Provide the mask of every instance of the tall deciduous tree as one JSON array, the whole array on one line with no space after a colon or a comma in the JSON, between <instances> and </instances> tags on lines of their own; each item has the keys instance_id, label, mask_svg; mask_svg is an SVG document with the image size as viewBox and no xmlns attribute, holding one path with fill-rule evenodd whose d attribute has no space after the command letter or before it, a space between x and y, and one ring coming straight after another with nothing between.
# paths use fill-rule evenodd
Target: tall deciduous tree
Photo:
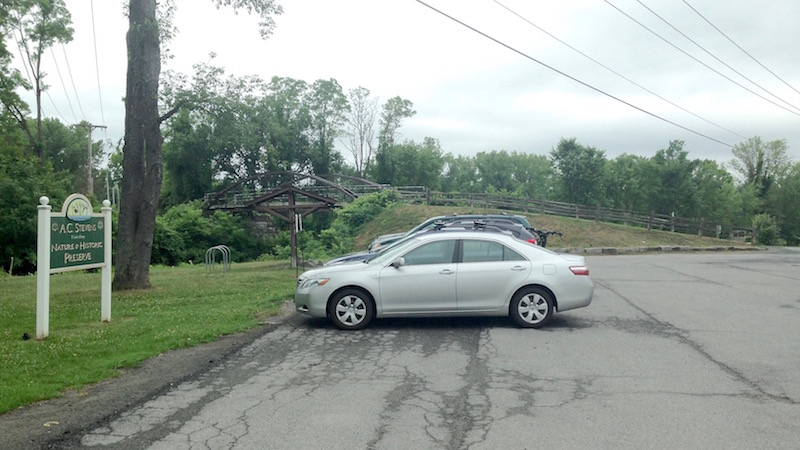
<instances>
[{"instance_id":1,"label":"tall deciduous tree","mask_svg":"<svg viewBox=\"0 0 800 450\"><path fill-rule=\"evenodd\" d=\"M650 206L654 211L666 213L673 213L678 216L693 217L697 209L697 186L693 177L695 169L700 161L688 159L688 151L683 149L684 141L674 140L669 143L668 149L659 149L651 160L650 171L646 174L646 178L652 185L650 191Z\"/></svg>"},{"instance_id":2,"label":"tall deciduous tree","mask_svg":"<svg viewBox=\"0 0 800 450\"><path fill-rule=\"evenodd\" d=\"M403 119L409 118L416 114L411 101L410 101L397 96L390 99L383 105L380 120L379 145L379 151L394 144L397 137L397 131L400 127Z\"/></svg>"},{"instance_id":3,"label":"tall deciduous tree","mask_svg":"<svg viewBox=\"0 0 800 450\"><path fill-rule=\"evenodd\" d=\"M411 101L403 99L398 96L390 99L383 105L379 125L378 148L376 154L376 160L375 179L379 182L387 182L394 176L391 172L395 161L391 153L391 147L394 146L397 136L397 131L400 127L403 119L412 117L416 112Z\"/></svg>"},{"instance_id":4,"label":"tall deciduous tree","mask_svg":"<svg viewBox=\"0 0 800 450\"><path fill-rule=\"evenodd\" d=\"M644 213L648 213L650 209L647 203L649 189L651 184L646 181L645 172L650 162L649 159L637 155L623 154L610 161L608 165L606 185L606 195L609 205L616 208Z\"/></svg>"},{"instance_id":5,"label":"tall deciduous tree","mask_svg":"<svg viewBox=\"0 0 800 450\"><path fill-rule=\"evenodd\" d=\"M576 138L566 139L562 138L557 147L551 151L552 162L556 172L560 176L561 188L561 195L564 201L589 205L603 202L606 161L604 152L591 147L586 147L577 143Z\"/></svg>"},{"instance_id":6,"label":"tall deciduous tree","mask_svg":"<svg viewBox=\"0 0 800 450\"><path fill-rule=\"evenodd\" d=\"M0 94L0 99L7 111L13 115L26 134L33 150L43 164L45 156L42 146L42 119L41 96L47 87L44 81L46 75L42 70L41 65L44 52L56 43L66 43L72 41L73 31L70 14L62 0L9 0L2 3L4 11L0 15L0 29L4 36L13 35L19 45L23 63L32 82L32 86L24 82L18 71L9 68L7 55L4 48L0 48L0 60L6 59L0 70L0 91L12 91ZM32 131L27 122L27 108L13 91L18 87L33 88L36 104L36 132Z\"/></svg>"},{"instance_id":7,"label":"tall deciduous tree","mask_svg":"<svg viewBox=\"0 0 800 450\"><path fill-rule=\"evenodd\" d=\"M420 144L410 141L406 141L400 144L395 144L382 151L382 157L376 163L376 170L383 175L377 181L397 186L424 186L430 189L438 189L444 163L443 155L438 140L428 137Z\"/></svg>"},{"instance_id":8,"label":"tall deciduous tree","mask_svg":"<svg viewBox=\"0 0 800 450\"><path fill-rule=\"evenodd\" d=\"M321 175L326 174L341 164L341 156L333 150L334 140L341 132L348 106L347 99L341 87L335 79L317 80L311 86L307 101L311 119L311 142L310 161L315 173Z\"/></svg>"},{"instance_id":9,"label":"tall deciduous tree","mask_svg":"<svg viewBox=\"0 0 800 450\"><path fill-rule=\"evenodd\" d=\"M162 138L160 123L174 114L176 106L161 117L159 113L159 80L161 69L161 45L156 0L130 0L128 4L129 28L127 35L128 62L126 96L125 141L123 149L123 176L117 244L117 259L114 282L114 289L137 289L150 287L149 270L156 214L162 179ZM274 28L273 15L281 13L281 8L272 0L214 0L218 7L223 5L256 13L260 18L260 30L262 37L267 38Z\"/></svg>"},{"instance_id":10,"label":"tall deciduous tree","mask_svg":"<svg viewBox=\"0 0 800 450\"><path fill-rule=\"evenodd\" d=\"M776 180L776 185L770 190L767 203L770 212L775 216L779 226L781 238L785 240L788 245L796 246L800 244L800 163L795 163L789 165L780 177Z\"/></svg>"},{"instance_id":11,"label":"tall deciduous tree","mask_svg":"<svg viewBox=\"0 0 800 450\"><path fill-rule=\"evenodd\" d=\"M776 140L764 143L760 137L756 136L734 146L732 152L736 159L731 161L730 166L741 175L745 183L752 184L756 187L760 199L766 198L769 190L776 178L780 176L789 167L790 163L787 153L787 144L785 140Z\"/></svg>"},{"instance_id":12,"label":"tall deciduous tree","mask_svg":"<svg viewBox=\"0 0 800 450\"><path fill-rule=\"evenodd\" d=\"M362 86L348 92L349 107L346 119L347 127L345 131L345 147L352 153L355 170L358 176L363 177L369 171L375 150L375 127L378 111L377 98L370 98L370 91Z\"/></svg>"}]
</instances>

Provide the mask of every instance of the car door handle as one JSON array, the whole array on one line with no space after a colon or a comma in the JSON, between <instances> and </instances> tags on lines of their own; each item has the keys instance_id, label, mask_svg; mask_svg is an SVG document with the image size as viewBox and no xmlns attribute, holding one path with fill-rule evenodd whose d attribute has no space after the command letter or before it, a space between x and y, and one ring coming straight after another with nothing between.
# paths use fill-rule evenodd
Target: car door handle
<instances>
[{"instance_id":1,"label":"car door handle","mask_svg":"<svg viewBox=\"0 0 800 450\"><path fill-rule=\"evenodd\" d=\"M453 273L450 269L445 269L441 271L438 273L445 275L449 275Z\"/></svg>"},{"instance_id":2,"label":"car door handle","mask_svg":"<svg viewBox=\"0 0 800 450\"><path fill-rule=\"evenodd\" d=\"M525 269L525 267L519 266L515 266L510 269L513 271L524 271Z\"/></svg>"}]
</instances>

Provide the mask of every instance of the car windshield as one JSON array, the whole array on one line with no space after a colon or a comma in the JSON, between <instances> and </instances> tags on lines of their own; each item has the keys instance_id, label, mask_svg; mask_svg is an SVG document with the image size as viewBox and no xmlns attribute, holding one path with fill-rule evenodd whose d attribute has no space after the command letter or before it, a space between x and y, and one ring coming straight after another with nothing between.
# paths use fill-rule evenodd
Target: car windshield
<instances>
[{"instance_id":1,"label":"car windshield","mask_svg":"<svg viewBox=\"0 0 800 450\"><path fill-rule=\"evenodd\" d=\"M386 251L379 252L379 256L364 262L372 264L387 264L391 262L401 254L407 246L403 244L409 244L413 241L417 240L417 235L412 235L386 248Z\"/></svg>"},{"instance_id":2,"label":"car windshield","mask_svg":"<svg viewBox=\"0 0 800 450\"><path fill-rule=\"evenodd\" d=\"M413 233L409 232L408 234L404 235L401 239L382 246L376 249L370 251L370 253L376 253L381 254L395 247L404 243L413 238L416 232Z\"/></svg>"}]
</instances>

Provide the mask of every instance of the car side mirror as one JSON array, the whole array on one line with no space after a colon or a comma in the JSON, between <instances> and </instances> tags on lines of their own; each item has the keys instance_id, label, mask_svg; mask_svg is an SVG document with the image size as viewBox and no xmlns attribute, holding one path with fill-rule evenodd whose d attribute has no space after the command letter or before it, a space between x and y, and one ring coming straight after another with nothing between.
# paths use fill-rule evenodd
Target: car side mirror
<instances>
[{"instance_id":1,"label":"car side mirror","mask_svg":"<svg viewBox=\"0 0 800 450\"><path fill-rule=\"evenodd\" d=\"M395 268L398 268L404 265L405 265L405 261L403 257L400 257L392 262L390 265Z\"/></svg>"}]
</instances>

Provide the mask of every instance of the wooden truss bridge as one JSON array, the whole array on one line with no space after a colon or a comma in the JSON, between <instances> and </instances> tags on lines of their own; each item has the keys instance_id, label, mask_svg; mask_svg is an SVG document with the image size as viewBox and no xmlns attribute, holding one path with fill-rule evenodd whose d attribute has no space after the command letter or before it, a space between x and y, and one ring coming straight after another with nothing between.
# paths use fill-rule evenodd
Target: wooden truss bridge
<instances>
[{"instance_id":1,"label":"wooden truss bridge","mask_svg":"<svg viewBox=\"0 0 800 450\"><path fill-rule=\"evenodd\" d=\"M221 211L236 213L256 212L270 214L294 225L302 218L316 211L333 209L353 200L361 195L382 190L390 187L360 178L340 174L316 175L287 171L278 171L259 174L240 181L218 192L206 194L203 209L206 213ZM290 226L291 235L292 268L297 267L297 225Z\"/></svg>"}]
</instances>

